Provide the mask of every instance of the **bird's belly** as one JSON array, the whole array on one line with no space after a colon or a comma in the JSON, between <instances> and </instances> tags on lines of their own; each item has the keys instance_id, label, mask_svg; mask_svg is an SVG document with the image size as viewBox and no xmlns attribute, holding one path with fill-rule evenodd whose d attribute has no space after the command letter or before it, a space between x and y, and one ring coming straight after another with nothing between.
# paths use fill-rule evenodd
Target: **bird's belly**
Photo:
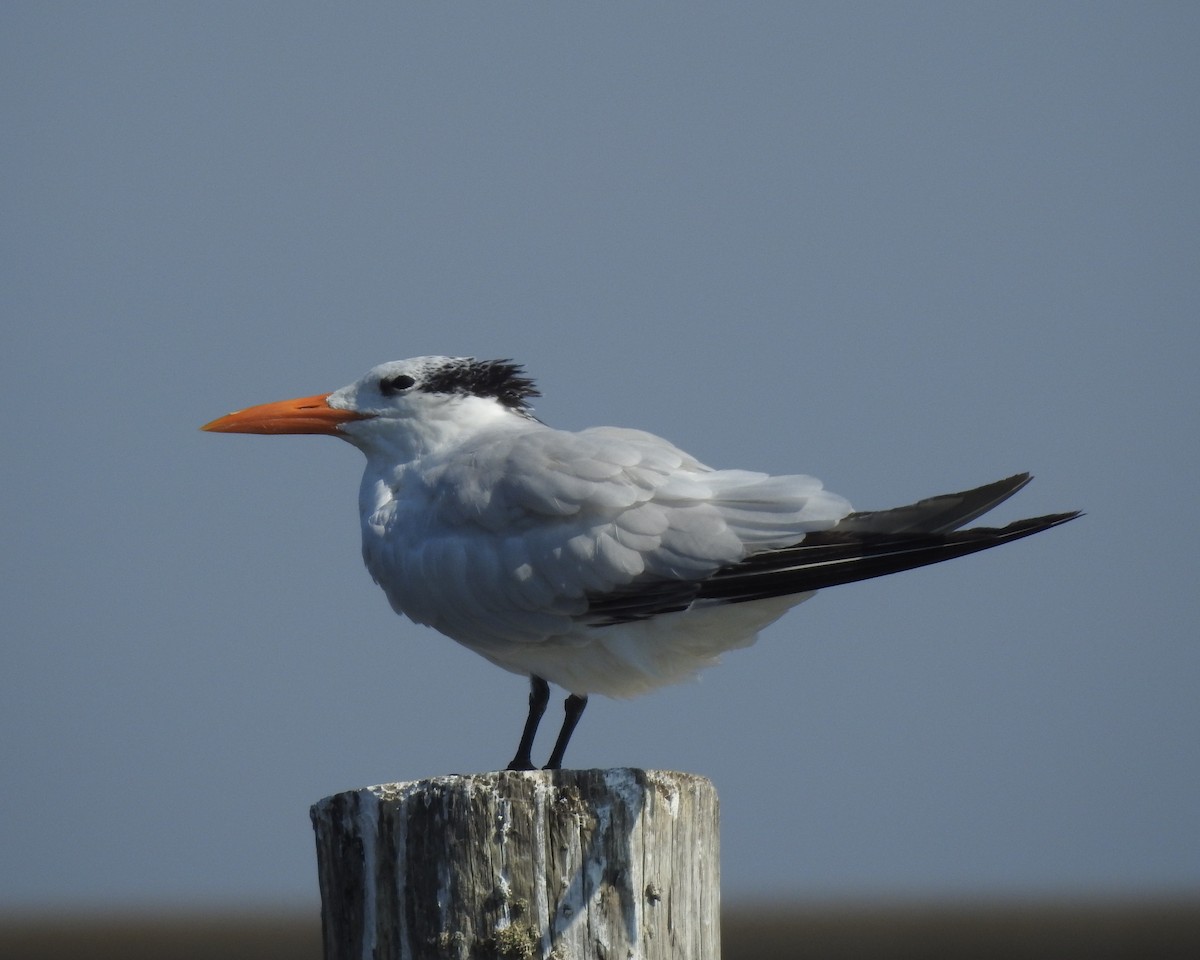
<instances>
[{"instance_id":1,"label":"bird's belly","mask_svg":"<svg viewBox=\"0 0 1200 960\"><path fill-rule=\"evenodd\" d=\"M734 604L703 606L646 620L593 628L580 624L567 635L551 635L537 642L481 645L464 638L457 640L497 665L518 674L539 676L577 695L599 694L620 698L633 697L661 687L693 678L699 671L718 662L720 653L753 644L759 632L812 593Z\"/></svg>"}]
</instances>

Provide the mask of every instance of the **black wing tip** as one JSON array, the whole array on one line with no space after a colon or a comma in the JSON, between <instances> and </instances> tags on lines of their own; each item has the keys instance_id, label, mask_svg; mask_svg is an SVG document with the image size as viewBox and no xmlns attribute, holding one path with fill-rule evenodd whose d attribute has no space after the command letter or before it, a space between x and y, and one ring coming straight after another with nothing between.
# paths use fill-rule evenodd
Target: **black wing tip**
<instances>
[{"instance_id":1,"label":"black wing tip","mask_svg":"<svg viewBox=\"0 0 1200 960\"><path fill-rule=\"evenodd\" d=\"M1039 533L1067 523L1084 515L1082 511L1072 511L1016 520L1002 527L971 527L956 532L965 539L973 540L987 547L996 546Z\"/></svg>"},{"instance_id":2,"label":"black wing tip","mask_svg":"<svg viewBox=\"0 0 1200 960\"><path fill-rule=\"evenodd\" d=\"M1084 511L1071 511L1062 513L1048 515L1016 521L1002 529L1006 530L1018 527L1029 527L1031 532L1036 532L1058 526L1085 515Z\"/></svg>"},{"instance_id":3,"label":"black wing tip","mask_svg":"<svg viewBox=\"0 0 1200 960\"><path fill-rule=\"evenodd\" d=\"M972 495L982 497L992 493L996 498L994 506L1014 495L1034 480L1033 474L1027 471L1023 471L967 491L963 491L963 495Z\"/></svg>"},{"instance_id":4,"label":"black wing tip","mask_svg":"<svg viewBox=\"0 0 1200 960\"><path fill-rule=\"evenodd\" d=\"M995 545L1017 539L1059 526L1085 515L1082 511L1071 511L1020 519L999 527L976 526L957 531L962 536L977 539L989 540Z\"/></svg>"},{"instance_id":5,"label":"black wing tip","mask_svg":"<svg viewBox=\"0 0 1200 960\"><path fill-rule=\"evenodd\" d=\"M844 518L839 525L843 530L879 533L898 533L908 531L934 533L959 529L991 510L1014 495L1032 481L1032 473L1020 472L999 480L966 490L932 496L910 504L882 510L857 511Z\"/></svg>"},{"instance_id":6,"label":"black wing tip","mask_svg":"<svg viewBox=\"0 0 1200 960\"><path fill-rule=\"evenodd\" d=\"M740 602L811 591L914 569L975 553L1028 537L1078 518L1083 513L1075 511L1017 520L1003 527L975 527L948 532L886 533L856 533L833 529L808 535L798 546L756 554L739 563L722 569L702 584L699 598L728 602Z\"/></svg>"}]
</instances>

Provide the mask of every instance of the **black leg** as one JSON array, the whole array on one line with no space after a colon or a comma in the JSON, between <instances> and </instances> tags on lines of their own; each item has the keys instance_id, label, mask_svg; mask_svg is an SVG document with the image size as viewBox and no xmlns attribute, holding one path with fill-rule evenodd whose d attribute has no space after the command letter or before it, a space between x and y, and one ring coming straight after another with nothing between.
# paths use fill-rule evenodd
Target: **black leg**
<instances>
[{"instance_id":1,"label":"black leg","mask_svg":"<svg viewBox=\"0 0 1200 960\"><path fill-rule=\"evenodd\" d=\"M544 770L557 770L561 768L563 758L569 741L587 704L588 697L572 694L564 701L565 713L564 720L550 758Z\"/></svg>"},{"instance_id":2,"label":"black leg","mask_svg":"<svg viewBox=\"0 0 1200 960\"><path fill-rule=\"evenodd\" d=\"M531 758L531 752L535 736L549 699L549 685L545 680L537 676L531 676L531 682L529 698L529 711L523 732L516 755L506 769L511 770L531 770L535 768Z\"/></svg>"}]
</instances>

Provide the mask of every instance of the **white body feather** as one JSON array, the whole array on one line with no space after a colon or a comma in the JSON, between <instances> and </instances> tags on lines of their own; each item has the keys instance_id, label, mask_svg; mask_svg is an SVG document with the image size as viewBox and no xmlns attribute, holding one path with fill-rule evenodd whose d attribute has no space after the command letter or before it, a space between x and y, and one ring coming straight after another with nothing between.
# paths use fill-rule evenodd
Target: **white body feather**
<instances>
[{"instance_id":1,"label":"white body feather","mask_svg":"<svg viewBox=\"0 0 1200 960\"><path fill-rule=\"evenodd\" d=\"M588 612L592 600L647 582L669 579L697 580L757 552L795 544L809 532L830 529L851 512L850 504L808 476L774 476L737 470L712 470L661 438L634 429L596 428L573 433L554 429L486 397L425 394L387 402L390 415L346 424L342 434L368 456L360 494L364 561L395 610L450 637L509 671L543 678L577 694L634 695L687 678L729 649L751 644L759 631L812 593L730 604L699 601L685 610L609 624ZM378 384L392 374L421 371L441 357L386 364L329 398L330 407L367 411L382 407Z\"/></svg>"}]
</instances>

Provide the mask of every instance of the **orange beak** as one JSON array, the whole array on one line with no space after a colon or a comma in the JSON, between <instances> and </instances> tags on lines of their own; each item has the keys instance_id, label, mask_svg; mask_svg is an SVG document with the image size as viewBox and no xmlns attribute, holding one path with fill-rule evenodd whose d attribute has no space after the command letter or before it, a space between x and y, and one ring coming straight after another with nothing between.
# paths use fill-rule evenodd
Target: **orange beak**
<instances>
[{"instance_id":1,"label":"orange beak","mask_svg":"<svg viewBox=\"0 0 1200 960\"><path fill-rule=\"evenodd\" d=\"M337 436L339 424L366 418L366 416L355 412L332 408L327 404L328 393L314 396L287 400L255 406L229 414L204 425L201 429L212 432L263 434L325 434Z\"/></svg>"}]
</instances>

